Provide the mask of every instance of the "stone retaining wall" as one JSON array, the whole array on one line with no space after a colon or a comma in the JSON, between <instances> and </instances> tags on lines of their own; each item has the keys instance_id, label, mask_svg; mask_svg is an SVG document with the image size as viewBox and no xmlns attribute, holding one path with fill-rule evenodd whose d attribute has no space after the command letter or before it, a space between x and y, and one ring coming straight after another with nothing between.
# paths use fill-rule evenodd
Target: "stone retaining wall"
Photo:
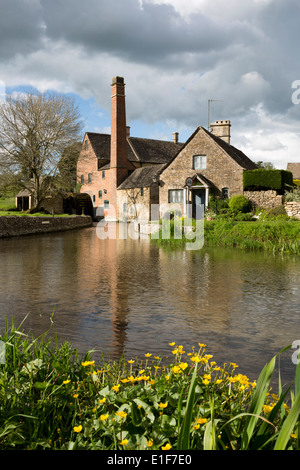
<instances>
[{"instance_id":1,"label":"stone retaining wall","mask_svg":"<svg viewBox=\"0 0 300 470\"><path fill-rule=\"evenodd\" d=\"M23 216L0 216L0 238L47 233L64 231L68 230L84 228L92 226L93 222L91 216L58 217L45 217Z\"/></svg>"},{"instance_id":2,"label":"stone retaining wall","mask_svg":"<svg viewBox=\"0 0 300 470\"><path fill-rule=\"evenodd\" d=\"M282 195L278 195L276 191L274 190L270 190L268 191L244 191L244 196L248 198L255 207L268 208L272 208L283 205L284 198Z\"/></svg>"},{"instance_id":3,"label":"stone retaining wall","mask_svg":"<svg viewBox=\"0 0 300 470\"><path fill-rule=\"evenodd\" d=\"M286 202L285 204L285 208L286 212L289 217L293 217L299 219L300 219L300 202Z\"/></svg>"}]
</instances>

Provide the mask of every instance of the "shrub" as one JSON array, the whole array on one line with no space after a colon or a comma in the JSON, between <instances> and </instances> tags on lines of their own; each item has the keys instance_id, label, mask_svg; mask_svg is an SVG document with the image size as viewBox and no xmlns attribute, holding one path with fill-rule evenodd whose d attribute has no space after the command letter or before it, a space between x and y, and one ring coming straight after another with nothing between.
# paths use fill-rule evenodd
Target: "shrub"
<instances>
[{"instance_id":1,"label":"shrub","mask_svg":"<svg viewBox=\"0 0 300 470\"><path fill-rule=\"evenodd\" d=\"M300 202L300 187L296 186L297 187L294 187L292 191L285 194L285 201L288 202Z\"/></svg>"},{"instance_id":2,"label":"shrub","mask_svg":"<svg viewBox=\"0 0 300 470\"><path fill-rule=\"evenodd\" d=\"M266 209L266 210L263 217L264 219L277 220L288 220L289 218L287 214L286 213L284 206L277 206L277 207Z\"/></svg>"},{"instance_id":3,"label":"shrub","mask_svg":"<svg viewBox=\"0 0 300 470\"><path fill-rule=\"evenodd\" d=\"M224 210L228 209L228 199L220 198L215 197L217 196L211 195L209 198L209 208L216 214L222 213Z\"/></svg>"},{"instance_id":4,"label":"shrub","mask_svg":"<svg viewBox=\"0 0 300 470\"><path fill-rule=\"evenodd\" d=\"M231 197L228 203L229 207L229 208L233 214L244 213L248 213L251 209L251 205L250 201L246 197L241 194L239 195L235 195Z\"/></svg>"},{"instance_id":5,"label":"shrub","mask_svg":"<svg viewBox=\"0 0 300 470\"><path fill-rule=\"evenodd\" d=\"M291 172L284 170L275 170L258 169L254 170L250 170L244 171L243 176L243 180L244 190L275 190L281 192L288 188L293 186L293 176Z\"/></svg>"}]
</instances>

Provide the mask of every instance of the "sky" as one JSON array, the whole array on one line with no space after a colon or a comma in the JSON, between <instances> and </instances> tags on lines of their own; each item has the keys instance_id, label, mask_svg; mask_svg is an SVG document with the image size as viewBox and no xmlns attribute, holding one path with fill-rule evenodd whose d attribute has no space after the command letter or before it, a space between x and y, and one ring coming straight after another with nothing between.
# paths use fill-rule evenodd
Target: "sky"
<instances>
[{"instance_id":1,"label":"sky","mask_svg":"<svg viewBox=\"0 0 300 470\"><path fill-rule=\"evenodd\" d=\"M72 95L80 109L85 131L110 133L111 82L114 76L123 76L126 84L126 100L127 122L133 136L166 140L172 140L172 132L179 132L179 140L184 143L199 125L208 128L209 122L225 119L231 120L231 143L242 150L254 161L272 162L276 168L286 169L287 162L300 162L300 71L299 67L300 17L300 0L113 0L20 0L0 0L0 98L11 92L23 92L31 88L44 92L49 90Z\"/></svg>"}]
</instances>

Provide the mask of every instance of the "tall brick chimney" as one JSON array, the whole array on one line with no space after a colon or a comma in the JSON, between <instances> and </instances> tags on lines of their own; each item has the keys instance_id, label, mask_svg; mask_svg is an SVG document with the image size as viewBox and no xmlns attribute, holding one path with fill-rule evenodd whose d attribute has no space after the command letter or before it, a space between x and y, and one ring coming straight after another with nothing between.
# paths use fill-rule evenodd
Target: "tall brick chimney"
<instances>
[{"instance_id":1,"label":"tall brick chimney","mask_svg":"<svg viewBox=\"0 0 300 470\"><path fill-rule=\"evenodd\" d=\"M116 188L120 185L128 175L128 167L129 165L127 157L127 136L126 119L125 96L125 89L124 78L116 76L112 80L111 114L111 157L110 166L111 170L114 170Z\"/></svg>"}]
</instances>

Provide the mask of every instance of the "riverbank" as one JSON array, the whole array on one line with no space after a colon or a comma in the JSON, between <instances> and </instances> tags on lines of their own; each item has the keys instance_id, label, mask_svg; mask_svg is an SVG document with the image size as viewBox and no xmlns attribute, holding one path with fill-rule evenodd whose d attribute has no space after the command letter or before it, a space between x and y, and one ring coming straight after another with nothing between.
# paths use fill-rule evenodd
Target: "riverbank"
<instances>
[{"instance_id":1,"label":"riverbank","mask_svg":"<svg viewBox=\"0 0 300 470\"><path fill-rule=\"evenodd\" d=\"M264 367L257 381L251 382L241 371L237 372L238 364L218 365L206 351L206 344L181 346L169 342L171 360L156 356L154 351L145 351L144 358L95 363L90 352L81 357L71 344L53 345L46 333L38 338L29 337L18 327L13 324L0 335L0 357L1 361L0 376L0 450L7 450L178 450L299 450L299 421L300 399L299 365L294 385L284 391L280 387L277 394L270 390L270 382L277 360L277 355Z\"/></svg>"},{"instance_id":2,"label":"riverbank","mask_svg":"<svg viewBox=\"0 0 300 470\"><path fill-rule=\"evenodd\" d=\"M91 216L58 216L54 217L50 216L18 216L11 215L7 216L0 216L0 238L14 237L47 233L64 231L84 228L92 226L93 222Z\"/></svg>"},{"instance_id":3,"label":"riverbank","mask_svg":"<svg viewBox=\"0 0 300 470\"><path fill-rule=\"evenodd\" d=\"M241 249L266 251L276 253L284 253L298 255L300 254L300 221L293 219L288 220L236 221L229 219L218 219L210 221L204 220L204 246L232 247ZM158 239L152 240L153 243L171 248L184 247L186 243L192 242L183 235L178 239L174 239L174 222L171 221L170 239L163 238L162 231L160 231Z\"/></svg>"}]
</instances>

